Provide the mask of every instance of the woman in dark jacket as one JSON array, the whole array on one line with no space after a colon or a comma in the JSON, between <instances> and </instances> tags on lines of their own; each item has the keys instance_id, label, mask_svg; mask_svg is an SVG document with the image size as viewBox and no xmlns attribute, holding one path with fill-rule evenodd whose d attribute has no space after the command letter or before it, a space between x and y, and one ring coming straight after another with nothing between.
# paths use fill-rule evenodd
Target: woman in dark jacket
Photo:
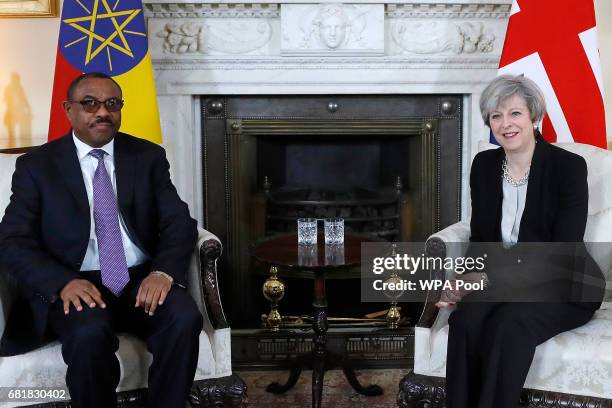
<instances>
[{"instance_id":1,"label":"woman in dark jacket","mask_svg":"<svg viewBox=\"0 0 612 408\"><path fill-rule=\"evenodd\" d=\"M491 249L485 273L470 274L457 279L489 281L491 296L481 293L468 294L457 291L443 292L439 307L447 307L458 302L457 308L450 314L447 362L447 408L516 408L536 347L559 333L579 327L589 321L600 304L599 291L587 303L571 297L567 286L572 278L577 257L559 256L557 245L542 244L543 251L532 256L536 266L529 267L529 247L522 252L517 252L522 243L573 243L574 249L581 247L586 225L588 200L587 167L582 157L549 144L539 134L537 126L545 113L544 95L534 82L522 76L503 75L493 80L482 93L480 107L483 118L501 147L476 154L472 165L470 179L472 205L470 253L476 255L478 243L497 242L495 249ZM548 260L573 259L560 266L543 267ZM509 298L515 294L528 295L529 301L518 302ZM601 271L597 270L594 275L603 282ZM558 280L551 282L551 274L558 274Z\"/></svg>"}]
</instances>

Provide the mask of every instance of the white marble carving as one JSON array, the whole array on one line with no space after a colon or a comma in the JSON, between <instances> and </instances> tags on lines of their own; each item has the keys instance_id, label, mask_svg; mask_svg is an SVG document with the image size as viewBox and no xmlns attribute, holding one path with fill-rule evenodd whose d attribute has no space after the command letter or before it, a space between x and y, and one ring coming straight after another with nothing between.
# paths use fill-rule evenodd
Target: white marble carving
<instances>
[{"instance_id":1,"label":"white marble carving","mask_svg":"<svg viewBox=\"0 0 612 408\"><path fill-rule=\"evenodd\" d=\"M384 55L384 4L368 4L364 5L335 3L325 3L321 4L282 4L281 9L281 55Z\"/></svg>"},{"instance_id":2,"label":"white marble carving","mask_svg":"<svg viewBox=\"0 0 612 408\"><path fill-rule=\"evenodd\" d=\"M198 52L202 53L206 52L207 46L207 27L203 24L190 21L182 23L167 23L164 28L156 33L156 37L163 38L163 48L164 52L181 54Z\"/></svg>"},{"instance_id":3,"label":"white marble carving","mask_svg":"<svg viewBox=\"0 0 612 408\"><path fill-rule=\"evenodd\" d=\"M495 35L485 28L483 22L470 22L454 23L447 25L438 21L400 21L391 23L391 37L395 44L400 48L402 52L420 54L452 53L457 54L489 53L494 50Z\"/></svg>"},{"instance_id":4,"label":"white marble carving","mask_svg":"<svg viewBox=\"0 0 612 408\"><path fill-rule=\"evenodd\" d=\"M237 19L233 20L211 19L208 25L208 31L209 35L208 44L211 50L217 51L221 53L236 54L244 54L261 48L267 44L270 40L272 35L272 28L269 22L265 19Z\"/></svg>"},{"instance_id":5,"label":"white marble carving","mask_svg":"<svg viewBox=\"0 0 612 408\"><path fill-rule=\"evenodd\" d=\"M265 19L239 18L241 19L181 19L169 21L165 19L149 19L149 31L155 33L155 40L151 47L154 58L164 58L169 54L192 57L196 54L246 54L261 48L269 42L272 35L272 28L269 22Z\"/></svg>"}]
</instances>

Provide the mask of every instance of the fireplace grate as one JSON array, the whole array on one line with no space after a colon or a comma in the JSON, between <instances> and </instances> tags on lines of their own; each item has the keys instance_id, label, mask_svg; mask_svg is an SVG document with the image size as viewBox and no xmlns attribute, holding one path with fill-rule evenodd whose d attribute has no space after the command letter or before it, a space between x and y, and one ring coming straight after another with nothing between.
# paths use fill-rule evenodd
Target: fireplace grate
<instances>
[{"instance_id":1,"label":"fireplace grate","mask_svg":"<svg viewBox=\"0 0 612 408\"><path fill-rule=\"evenodd\" d=\"M337 217L343 218L345 222L346 232L363 233L391 241L399 239L401 233L402 213L402 184L399 176L395 188L357 188L346 191L301 188L285 186L274 191L270 191L270 182L266 176L264 184L264 194L266 198L265 215L266 235L271 236L277 234L295 231L297 218L315 218L319 219Z\"/></svg>"}]
</instances>

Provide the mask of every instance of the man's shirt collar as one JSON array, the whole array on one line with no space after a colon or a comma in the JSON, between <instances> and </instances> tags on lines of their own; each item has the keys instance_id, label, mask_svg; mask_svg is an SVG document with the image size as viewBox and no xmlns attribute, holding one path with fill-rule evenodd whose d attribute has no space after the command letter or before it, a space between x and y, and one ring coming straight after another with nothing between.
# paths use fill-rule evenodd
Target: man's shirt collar
<instances>
[{"instance_id":1,"label":"man's shirt collar","mask_svg":"<svg viewBox=\"0 0 612 408\"><path fill-rule=\"evenodd\" d=\"M73 129L72 134L73 140L75 144L77 150L77 154L79 161L80 161L90 153L94 148L83 142L78 138ZM105 151L110 157L114 157L114 137L110 142L103 146L99 148Z\"/></svg>"}]
</instances>

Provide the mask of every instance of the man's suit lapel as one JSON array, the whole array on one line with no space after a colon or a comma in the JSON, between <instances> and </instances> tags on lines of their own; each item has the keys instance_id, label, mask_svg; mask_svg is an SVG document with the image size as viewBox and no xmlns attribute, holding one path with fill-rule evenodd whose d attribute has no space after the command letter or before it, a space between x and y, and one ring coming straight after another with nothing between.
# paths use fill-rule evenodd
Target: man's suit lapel
<instances>
[{"instance_id":1,"label":"man's suit lapel","mask_svg":"<svg viewBox=\"0 0 612 408\"><path fill-rule=\"evenodd\" d=\"M116 181L117 185L117 193L120 210L124 217L129 214L129 210L132 203L136 162L133 155L130 155L129 146L125 138L119 133L115 138L115 144L114 148L115 156Z\"/></svg>"},{"instance_id":2,"label":"man's suit lapel","mask_svg":"<svg viewBox=\"0 0 612 408\"><path fill-rule=\"evenodd\" d=\"M64 182L76 201L78 207L89 221L89 216L90 212L88 199L81 169L76 150L71 133L69 133L60 140L58 144L58 153L53 155L53 159L62 174Z\"/></svg>"}]
</instances>

